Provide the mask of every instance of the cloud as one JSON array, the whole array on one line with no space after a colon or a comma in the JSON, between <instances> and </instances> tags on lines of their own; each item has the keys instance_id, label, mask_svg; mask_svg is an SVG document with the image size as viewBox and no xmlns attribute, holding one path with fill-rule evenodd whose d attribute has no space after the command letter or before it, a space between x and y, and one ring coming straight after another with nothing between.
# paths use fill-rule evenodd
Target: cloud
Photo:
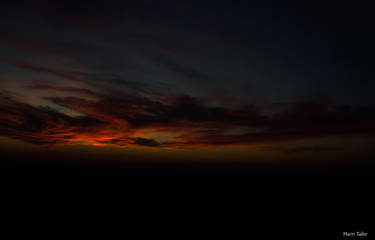
<instances>
[{"instance_id":1,"label":"cloud","mask_svg":"<svg viewBox=\"0 0 375 240\"><path fill-rule=\"evenodd\" d=\"M46 99L58 105L80 112L84 116L78 117L71 117L47 107L34 107L25 103L17 102L5 93L0 94L0 135L22 140L29 143L46 145L83 143L95 145L134 146L140 146L166 148L194 148L228 146L258 146L258 150L269 151L276 151L288 154L306 151L325 151L332 150L320 147L308 146L289 148L275 148L274 144L297 140L323 138L334 136L374 135L375 109L371 108L355 108L348 106L333 106L329 104L316 102L297 102L286 107L279 112L271 115L264 115L262 110L254 106L233 109L224 107L215 107L209 106L202 100L190 96L166 97L162 99L153 99L125 94L108 94L98 93L84 89L46 86L34 86L65 91L76 91L88 93L94 95L96 100L87 100L75 97L50 97ZM171 134L170 138L161 143L152 137L159 135ZM145 131L151 131L147 138L143 137Z\"/></svg>"},{"instance_id":2,"label":"cloud","mask_svg":"<svg viewBox=\"0 0 375 240\"><path fill-rule=\"evenodd\" d=\"M199 82L203 82L203 80L212 79L212 77L202 72L186 66L177 62L176 60L170 58L170 57L160 55L154 57L154 60L169 71L176 74L184 77L190 80L196 81Z\"/></svg>"},{"instance_id":3,"label":"cloud","mask_svg":"<svg viewBox=\"0 0 375 240\"><path fill-rule=\"evenodd\" d=\"M32 89L44 90L48 90L73 93L88 95L91 95L96 96L94 95L98 94L93 91L88 89L71 87L59 86L55 86L47 84L35 84L28 87Z\"/></svg>"},{"instance_id":4,"label":"cloud","mask_svg":"<svg viewBox=\"0 0 375 240\"><path fill-rule=\"evenodd\" d=\"M76 118L72 118L47 107L34 107L27 104L18 102L3 94L0 94L0 135L5 136L36 144L54 144L67 143L89 134L93 127L103 126L103 123L98 120L88 116Z\"/></svg>"},{"instance_id":5,"label":"cloud","mask_svg":"<svg viewBox=\"0 0 375 240\"><path fill-rule=\"evenodd\" d=\"M132 144L136 144L137 145L153 147L160 146L160 145L161 144L156 141L152 139L139 138L139 137L137 138L131 138L131 140L133 140Z\"/></svg>"},{"instance_id":6,"label":"cloud","mask_svg":"<svg viewBox=\"0 0 375 240\"><path fill-rule=\"evenodd\" d=\"M62 71L59 71L52 69L44 67L37 66L20 61L8 60L4 60L2 61L8 64L21 69L28 70L35 72L54 76L65 79L71 80L82 81L78 73L74 73L72 72L70 73Z\"/></svg>"},{"instance_id":7,"label":"cloud","mask_svg":"<svg viewBox=\"0 0 375 240\"><path fill-rule=\"evenodd\" d=\"M62 55L66 55L67 50L70 54L72 52L70 49L59 47L55 44L51 44L50 42L38 40L31 39L27 39L23 38L25 37L15 36L11 34L2 34L0 37L0 43L1 45L5 45L18 49L37 52L45 54L50 54L52 53L60 56Z\"/></svg>"},{"instance_id":8,"label":"cloud","mask_svg":"<svg viewBox=\"0 0 375 240\"><path fill-rule=\"evenodd\" d=\"M3 62L23 70L33 71L34 72L57 77L63 80L71 80L86 84L92 87L103 90L109 90L114 88L110 84L116 85L126 89L130 90L134 93L135 92L145 94L149 94L156 90L152 89L150 85L140 82L125 80L118 76L110 74L105 74L95 73L80 71L74 71L60 70L48 67L34 65L22 61L8 60L3 60ZM31 86L32 88L47 89L63 91L65 89L60 86L56 86L35 84ZM88 90L83 90L87 92L88 94Z\"/></svg>"}]
</instances>

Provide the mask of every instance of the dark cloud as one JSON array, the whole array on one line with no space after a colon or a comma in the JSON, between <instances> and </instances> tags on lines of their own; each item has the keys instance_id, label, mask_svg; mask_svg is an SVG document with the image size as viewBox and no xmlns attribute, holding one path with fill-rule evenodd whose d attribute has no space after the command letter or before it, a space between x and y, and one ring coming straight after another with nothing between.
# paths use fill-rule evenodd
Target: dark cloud
<instances>
[{"instance_id":1,"label":"dark cloud","mask_svg":"<svg viewBox=\"0 0 375 240\"><path fill-rule=\"evenodd\" d=\"M159 145L161 144L156 141L152 139L138 138L131 138L131 140L133 140L132 144L144 146L152 147L161 146Z\"/></svg>"},{"instance_id":2,"label":"dark cloud","mask_svg":"<svg viewBox=\"0 0 375 240\"><path fill-rule=\"evenodd\" d=\"M176 62L175 60L168 57L160 56L154 58L156 62L160 64L168 70L172 72L173 73L180 75L191 80L199 81L203 81L212 78L206 74L205 74L190 67L185 66Z\"/></svg>"},{"instance_id":3,"label":"dark cloud","mask_svg":"<svg viewBox=\"0 0 375 240\"><path fill-rule=\"evenodd\" d=\"M70 71L58 70L48 67L43 67L30 64L20 61L8 60L4 60L4 62L15 67L25 70L33 71L34 72L49 75L64 79L65 80L71 80L83 83L102 90L108 90L114 88L109 84L118 85L123 88L133 91L131 92L147 93L151 92L150 85L145 83L126 80L122 79L118 76L114 75L109 75L79 71ZM47 84L37 84L31 87L35 88L44 89L58 90L62 91L65 89L62 87L49 85ZM89 93L88 90L85 90L86 93ZM82 91L83 89L79 90ZM77 89L74 90L77 91Z\"/></svg>"},{"instance_id":4,"label":"dark cloud","mask_svg":"<svg viewBox=\"0 0 375 240\"><path fill-rule=\"evenodd\" d=\"M372 40L368 35L370 24L335 11L336 5L321 9L300 6L299 11L287 5L270 6L266 3L243 1L134 1L70 1L59 2L39 0L20 3L3 3L0 13L2 62L1 67L1 87L15 93L19 98L2 93L0 100L0 134L36 144L71 144L84 142L95 145L138 146L178 148L256 145L258 149L291 153L306 151L325 151L330 149L311 146L281 148L273 145L290 141L338 136L373 135L375 114L370 65ZM331 95L330 102L324 99L308 101L302 99ZM81 113L77 117L68 116L69 111Z\"/></svg>"},{"instance_id":5,"label":"dark cloud","mask_svg":"<svg viewBox=\"0 0 375 240\"><path fill-rule=\"evenodd\" d=\"M79 73L60 71L57 70L44 67L37 66L20 61L8 60L2 60L6 63L13 66L21 69L33 71L39 73L50 75L65 79L70 80L82 81L82 77L81 79Z\"/></svg>"},{"instance_id":6,"label":"dark cloud","mask_svg":"<svg viewBox=\"0 0 375 240\"><path fill-rule=\"evenodd\" d=\"M47 107L36 107L16 101L9 97L1 93L0 98L0 132L2 136L6 136L17 139L36 144L56 144L67 143L77 135L91 132L93 127L101 127L103 123L98 120L88 116L76 118L73 118Z\"/></svg>"},{"instance_id":7,"label":"dark cloud","mask_svg":"<svg viewBox=\"0 0 375 240\"><path fill-rule=\"evenodd\" d=\"M44 40L39 40L39 41L32 39L28 39L24 37L12 35L10 34L2 33L0 37L0 44L3 46L9 46L18 49L37 52L40 53L46 54L67 55L66 51L71 52L71 50L66 48L61 47Z\"/></svg>"},{"instance_id":8,"label":"dark cloud","mask_svg":"<svg viewBox=\"0 0 375 240\"><path fill-rule=\"evenodd\" d=\"M202 100L188 96L172 97L166 102L128 95L124 95L116 97L112 95L101 95L90 92L100 100L85 100L73 97L61 98L47 98L54 103L79 112L86 116L77 118L70 117L49 108L41 107L35 107L15 101L3 94L1 98L0 111L1 135L10 137L36 144L60 144L65 143L88 142L92 144L107 144L121 146L138 145L152 147L183 148L238 145L247 145L262 146L259 150L269 150L287 153L294 153L306 151L324 151L331 150L321 147L274 148L270 144L306 139L323 138L335 136L345 136L374 134L375 108L354 108L347 106L332 106L328 104L311 102L297 103L293 104L279 112L272 115L264 115L261 110L254 106L240 109L230 109L222 107L210 107ZM161 134L173 133L177 135L164 142L159 142L151 137L146 138L141 137L144 130L151 130ZM62 88L66 91L78 89Z\"/></svg>"},{"instance_id":9,"label":"dark cloud","mask_svg":"<svg viewBox=\"0 0 375 240\"><path fill-rule=\"evenodd\" d=\"M74 93L82 94L93 95L94 96L98 94L90 90L81 88L69 87L60 87L47 84L35 84L28 87L32 89L47 90L59 91L63 92Z\"/></svg>"}]
</instances>

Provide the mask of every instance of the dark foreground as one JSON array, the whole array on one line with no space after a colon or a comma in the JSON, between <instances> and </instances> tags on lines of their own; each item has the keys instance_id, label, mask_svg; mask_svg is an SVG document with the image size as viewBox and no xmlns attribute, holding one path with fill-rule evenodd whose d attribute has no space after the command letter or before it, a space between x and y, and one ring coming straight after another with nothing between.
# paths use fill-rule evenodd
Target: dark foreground
<instances>
[{"instance_id":1,"label":"dark foreground","mask_svg":"<svg viewBox=\"0 0 375 240\"><path fill-rule=\"evenodd\" d=\"M208 230L213 225L212 231L219 233L233 224L236 230L230 234L243 232L249 236L259 236L263 239L293 237L304 239L312 236L321 239L349 239L343 237L343 232L365 231L371 234L371 221L373 201L373 165L369 164L370 160L357 164L307 165L218 164L156 163L143 161L139 163L135 161L126 163L74 163L73 159L55 161L33 158L13 159L8 154L1 164L1 178L3 189L3 197L13 204L17 203L17 209L33 209L40 214L38 206L50 209L58 209L58 213L67 214L69 219L75 221L75 215L84 212L84 216L89 218L110 213L122 217L115 222L121 225L121 219L130 219L135 223L139 223L146 228L146 224L167 224L168 228L182 228L180 234L192 233L198 227Z\"/></svg>"}]
</instances>

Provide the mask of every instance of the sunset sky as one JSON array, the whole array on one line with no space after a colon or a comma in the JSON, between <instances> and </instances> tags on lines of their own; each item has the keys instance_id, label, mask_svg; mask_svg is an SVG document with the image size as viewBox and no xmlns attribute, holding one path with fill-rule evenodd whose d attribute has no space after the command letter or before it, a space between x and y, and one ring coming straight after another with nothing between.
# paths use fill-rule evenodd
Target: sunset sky
<instances>
[{"instance_id":1,"label":"sunset sky","mask_svg":"<svg viewBox=\"0 0 375 240\"><path fill-rule=\"evenodd\" d=\"M372 25L370 19L371 11L346 5L328 4L323 7L317 4L262 1L150 1L64 1L58 2L37 0L20 3L1 3L0 12L0 149L9 154L63 155L68 158L81 155L101 161L114 158L120 161L143 159L169 160L266 162L343 161L375 156L375 93Z\"/></svg>"}]
</instances>

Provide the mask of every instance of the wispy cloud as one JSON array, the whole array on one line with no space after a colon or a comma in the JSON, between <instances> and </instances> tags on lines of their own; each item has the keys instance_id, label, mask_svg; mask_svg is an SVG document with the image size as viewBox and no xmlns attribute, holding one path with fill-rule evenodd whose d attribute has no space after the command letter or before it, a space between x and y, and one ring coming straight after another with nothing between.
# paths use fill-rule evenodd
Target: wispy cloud
<instances>
[{"instance_id":1,"label":"wispy cloud","mask_svg":"<svg viewBox=\"0 0 375 240\"><path fill-rule=\"evenodd\" d=\"M262 114L262 109L258 109L254 106L240 109L232 109L221 107L210 107L201 100L188 96L170 97L168 102L162 102L144 97L125 95L109 95L97 94L88 90L63 88L62 91L81 91L96 95L97 100L88 100L72 97L61 98L55 97L47 98L54 103L81 113L85 116L75 118L67 116L52 109L43 107L35 107L14 100L10 97L3 93L0 99L0 135L13 138L36 144L81 144L125 146L137 146L167 148L192 148L247 145L258 146L260 150L277 151L284 153L295 153L305 151L325 151L330 150L325 148L304 146L295 148L274 148L272 144L304 139L324 138L332 136L348 136L374 133L375 109L358 109L346 107L337 107L314 102L296 103L278 113L269 116ZM151 134L146 137L140 133L148 129L156 134L174 134L164 142L158 142ZM234 131L240 127L241 131ZM44 88L48 86L38 86Z\"/></svg>"},{"instance_id":2,"label":"wispy cloud","mask_svg":"<svg viewBox=\"0 0 375 240\"><path fill-rule=\"evenodd\" d=\"M273 151L289 154L310 151L330 151L336 149L320 146L279 147L278 143L338 136L374 135L375 111L373 107L361 108L362 100L374 98L356 97L360 102L345 96L353 89L357 95L368 94L371 88L362 81L343 82L340 89L336 87L342 77L355 76L355 71L342 71L344 65L314 65L318 56L332 55L322 51L309 55L304 41L297 44L286 42L285 34L256 9L231 12L222 3L215 7L195 1L116 1L112 4L69 0L62 3L35 1L31 3L11 4L0 17L5 24L0 37L1 49L7 50L1 58L0 129L0 135L35 144L49 145L68 144L81 144L165 148L202 148L228 146L253 146L262 151ZM295 100L320 93L332 96L333 101L353 103L353 106L340 106L327 101L305 101ZM272 113L266 107L277 101L289 103L271 106ZM271 39L269 33L275 33L275 40ZM231 7L242 8L237 3ZM373 101L368 101L368 106L373 106Z\"/></svg>"}]
</instances>

